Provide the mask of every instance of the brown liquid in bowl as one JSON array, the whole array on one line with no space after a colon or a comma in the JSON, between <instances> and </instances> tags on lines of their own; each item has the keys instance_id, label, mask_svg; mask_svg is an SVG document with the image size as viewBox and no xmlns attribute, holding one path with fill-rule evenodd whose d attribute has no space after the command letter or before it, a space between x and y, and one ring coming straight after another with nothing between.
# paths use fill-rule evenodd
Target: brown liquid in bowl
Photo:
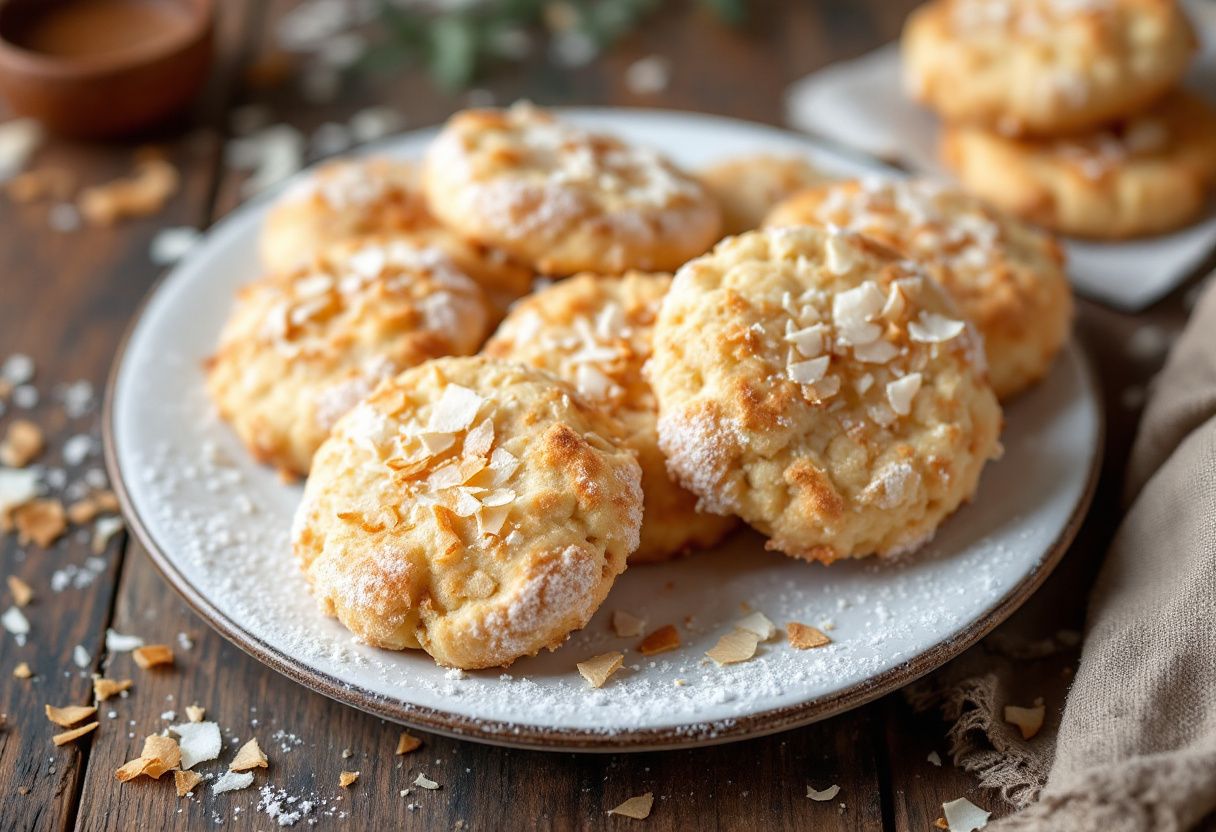
<instances>
[{"instance_id":1,"label":"brown liquid in bowl","mask_svg":"<svg viewBox=\"0 0 1216 832\"><path fill-rule=\"evenodd\" d=\"M28 50L63 58L87 57L128 50L184 31L190 27L189 11L179 3L153 0L67 0L67 2L49 2L35 13L28 15L9 37L14 43Z\"/></svg>"}]
</instances>

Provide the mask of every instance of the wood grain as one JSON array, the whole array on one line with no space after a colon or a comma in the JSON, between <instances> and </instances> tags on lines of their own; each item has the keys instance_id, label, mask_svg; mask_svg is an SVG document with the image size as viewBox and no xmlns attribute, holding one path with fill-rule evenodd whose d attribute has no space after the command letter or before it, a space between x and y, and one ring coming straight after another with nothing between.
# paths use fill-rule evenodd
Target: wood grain
<instances>
[{"instance_id":1,"label":"wood grain","mask_svg":"<svg viewBox=\"0 0 1216 832\"><path fill-rule=\"evenodd\" d=\"M928 830L943 801L963 796L1003 814L1008 807L949 763L943 725L932 715L916 715L898 694L834 719L776 736L709 749L635 755L583 755L512 751L424 734L424 748L402 759L393 754L399 729L300 688L244 655L202 624L166 586L137 545L122 559L112 542L106 571L89 587L54 596L47 590L52 570L84 559L87 545L74 540L22 557L10 538L0 543L3 567L33 583L41 598L28 612L34 628L30 645L20 649L7 634L0 643L0 704L9 720L0 737L0 816L6 829L208 828L268 829L273 821L256 807L263 784L318 802L310 818L343 828L468 829L618 829L637 824L605 813L630 796L652 791L657 801L644 829ZM351 78L331 103L309 103L294 82L271 88L247 84L247 70L275 55L275 26L292 2L225 3L220 39L225 56L192 122L158 138L186 175L183 190L162 215L104 231L87 230L66 236L48 229L44 209L0 202L0 357L20 349L38 360L44 390L52 382L86 377L100 386L125 323L158 270L147 259L147 245L157 226L212 222L240 203L242 176L222 167L220 141L227 137L231 107L253 104L307 132L373 105L391 105L412 127L436 123L467 102L466 96L443 94L417 73ZM895 37L912 0L834 0L814 4L775 0L753 3L750 22L740 31L727 30L690 0L670 4L600 60L579 69L557 70L538 54L519 66L500 68L483 86L501 103L525 96L544 104L597 104L670 107L782 123L782 93L790 81L830 61L851 57ZM1140 317L1083 304L1079 330L1098 361L1111 416L1104 476L1094 510L1078 545L1035 599L1006 627L1031 634L1081 626L1084 593L1117 518L1122 467L1138 413L1123 402L1127 385L1142 385L1161 357L1127 355L1129 333L1146 323L1174 331L1185 318L1183 290ZM144 735L160 730L196 701L223 727L227 746L219 761L199 768L219 773L239 742L256 735L271 760L252 790L216 796L203 787L191 799L177 799L168 780L116 784L112 771L139 751ZM110 676L130 676L137 683L129 697L105 703L97 736L65 749L52 749L42 703L88 702L88 674L70 664L74 645L82 644ZM89 181L102 181L128 169L131 145L83 146L51 142L37 161L67 165ZM174 645L178 661L172 671L140 671L126 654L102 654L105 626ZM1074 655L1024 665L1026 695L1042 695L1058 717ZM653 53L672 60L671 86L658 95L637 95L623 84L624 70L635 60ZM36 417L59 439L92 425L63 423L49 404ZM806 799L806 787L842 786L838 799L826 804ZM28 683L8 679L13 664L28 659L40 677ZM443 784L436 792L411 785L420 772ZM351 790L337 787L339 771L362 772ZM926 762L931 749L946 761L940 769Z\"/></svg>"}]
</instances>

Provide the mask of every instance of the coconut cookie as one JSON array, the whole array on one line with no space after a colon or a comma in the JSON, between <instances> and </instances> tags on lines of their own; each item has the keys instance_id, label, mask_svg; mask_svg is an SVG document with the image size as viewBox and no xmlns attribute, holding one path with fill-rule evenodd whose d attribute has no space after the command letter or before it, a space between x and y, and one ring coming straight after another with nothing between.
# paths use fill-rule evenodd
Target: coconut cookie
<instances>
[{"instance_id":1,"label":"coconut cookie","mask_svg":"<svg viewBox=\"0 0 1216 832\"><path fill-rule=\"evenodd\" d=\"M582 271L615 274L631 269L668 270L705 251L717 238L721 222L717 206L705 189L659 154L571 126L530 105L520 104L508 110L473 110L457 113L431 145L424 167L424 188L432 210L444 223L469 238L498 247L547 274L566 275Z\"/></svg>"},{"instance_id":2,"label":"coconut cookie","mask_svg":"<svg viewBox=\"0 0 1216 832\"><path fill-rule=\"evenodd\" d=\"M718 201L723 217L723 234L737 234L759 227L766 216L778 203L797 192L829 181L830 177L802 158L764 155L731 158L715 164L701 171L698 176Z\"/></svg>"},{"instance_id":3,"label":"coconut cookie","mask_svg":"<svg viewBox=\"0 0 1216 832\"><path fill-rule=\"evenodd\" d=\"M892 179L847 182L806 190L778 206L767 219L768 226L803 225L835 226L860 233L920 262L923 268L952 295L963 316L975 324L984 340L991 384L1000 399L1011 397L1043 377L1070 333L1073 310L1072 294L1064 269L1063 250L1052 236L990 208L977 197L928 180Z\"/></svg>"},{"instance_id":4,"label":"coconut cookie","mask_svg":"<svg viewBox=\"0 0 1216 832\"><path fill-rule=\"evenodd\" d=\"M443 252L395 241L384 243L355 243L329 250L304 269L267 276L243 288L222 333L217 354L209 361L207 387L220 415L230 423L254 456L291 474L306 475L313 454L338 418L382 380L433 357L476 352L488 328L489 311L482 292Z\"/></svg>"},{"instance_id":5,"label":"coconut cookie","mask_svg":"<svg viewBox=\"0 0 1216 832\"><path fill-rule=\"evenodd\" d=\"M637 453L642 472L644 516L639 547L630 557L632 563L660 561L719 541L735 524L733 519L696 512L696 497L671 481L657 441L656 424L657 408L652 391L643 376L643 366L650 355L654 322L671 276L631 272L620 278L585 274L562 281L519 302L483 349L485 355L538 367L570 382L587 402L617 416L626 428L626 445Z\"/></svg>"},{"instance_id":6,"label":"coconut cookie","mask_svg":"<svg viewBox=\"0 0 1216 832\"><path fill-rule=\"evenodd\" d=\"M342 419L318 452L293 527L293 547L322 608L370 645L392 649L422 648L443 665L472 669L504 665L546 647L554 649L592 617L637 544L642 512L639 468L616 420L580 401L565 384L538 370L476 358L448 358L408 370L380 387Z\"/></svg>"},{"instance_id":7,"label":"coconut cookie","mask_svg":"<svg viewBox=\"0 0 1216 832\"><path fill-rule=\"evenodd\" d=\"M905 27L902 40L905 85L911 95L951 122L965 123L1013 136L1051 136L1090 130L1108 121L1126 116L1148 105L1178 83L1198 45L1192 28L1175 0L933 0L913 12Z\"/></svg>"},{"instance_id":8,"label":"coconut cookie","mask_svg":"<svg viewBox=\"0 0 1216 832\"><path fill-rule=\"evenodd\" d=\"M1062 233L1101 239L1119 239L1166 232L1184 226L1199 216L1216 181L1216 109L1190 93L1177 92L1141 115L1097 133L1070 139L1031 141L1006 139L974 128L947 126L942 136L941 156L966 188L1000 208Z\"/></svg>"},{"instance_id":9,"label":"coconut cookie","mask_svg":"<svg viewBox=\"0 0 1216 832\"><path fill-rule=\"evenodd\" d=\"M533 277L531 270L511 260L502 251L463 239L444 228L430 212L422 192L419 167L415 162L378 158L328 162L286 192L270 210L260 236L261 259L269 271L284 272L306 265L317 255L332 245L362 238L406 237L421 245L438 247L446 252L466 274L481 285L494 305L504 312L509 303L529 291Z\"/></svg>"},{"instance_id":10,"label":"coconut cookie","mask_svg":"<svg viewBox=\"0 0 1216 832\"><path fill-rule=\"evenodd\" d=\"M930 538L941 521L974 494L983 465L999 454L1000 407L986 379L981 338L962 318L948 295L912 262L859 235L806 226L767 229L728 239L678 271L658 318L649 375L659 404L659 442L678 481L701 498L701 509L737 515L771 538L766 546L797 557L825 562L872 554L891 555L913 549Z\"/></svg>"}]
</instances>

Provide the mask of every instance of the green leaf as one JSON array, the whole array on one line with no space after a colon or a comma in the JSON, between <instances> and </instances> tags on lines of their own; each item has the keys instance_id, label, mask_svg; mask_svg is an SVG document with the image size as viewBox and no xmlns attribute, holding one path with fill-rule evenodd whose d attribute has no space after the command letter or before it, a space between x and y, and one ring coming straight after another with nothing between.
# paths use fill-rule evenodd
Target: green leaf
<instances>
[{"instance_id":1,"label":"green leaf","mask_svg":"<svg viewBox=\"0 0 1216 832\"><path fill-rule=\"evenodd\" d=\"M478 40L473 22L463 16L445 15L434 19L429 30L430 49L428 62L431 74L440 85L449 90L457 90L468 85L476 73L478 56L477 47Z\"/></svg>"},{"instance_id":2,"label":"green leaf","mask_svg":"<svg viewBox=\"0 0 1216 832\"><path fill-rule=\"evenodd\" d=\"M747 19L747 0L700 0L708 8L722 21L732 26L741 24Z\"/></svg>"}]
</instances>

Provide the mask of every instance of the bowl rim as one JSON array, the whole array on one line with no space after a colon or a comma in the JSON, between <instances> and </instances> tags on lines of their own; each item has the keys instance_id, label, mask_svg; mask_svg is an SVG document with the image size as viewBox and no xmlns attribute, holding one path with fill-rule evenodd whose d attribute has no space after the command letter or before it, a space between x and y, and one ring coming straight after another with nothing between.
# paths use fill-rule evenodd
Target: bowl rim
<instances>
[{"instance_id":1,"label":"bowl rim","mask_svg":"<svg viewBox=\"0 0 1216 832\"><path fill-rule=\"evenodd\" d=\"M14 14L15 7L28 4L42 6L41 0L3 0L0 4L0 73L44 76L58 80L87 79L128 71L151 65L187 51L212 35L218 5L216 0L174 0L175 4L189 12L188 25L172 30L165 35L143 41L132 46L85 56L68 57L51 55L25 47L8 37L6 30L6 16Z\"/></svg>"}]
</instances>

